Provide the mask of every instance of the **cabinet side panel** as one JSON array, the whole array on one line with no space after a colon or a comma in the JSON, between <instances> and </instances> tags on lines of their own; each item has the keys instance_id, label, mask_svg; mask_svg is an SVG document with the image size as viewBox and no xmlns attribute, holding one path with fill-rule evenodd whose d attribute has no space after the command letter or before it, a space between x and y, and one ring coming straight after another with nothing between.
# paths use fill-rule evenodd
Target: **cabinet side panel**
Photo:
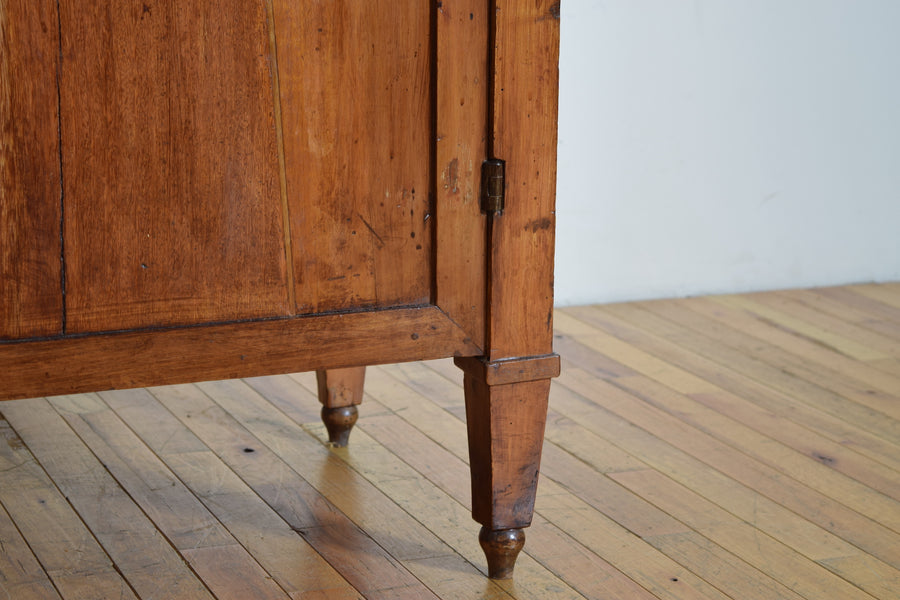
<instances>
[{"instance_id":1,"label":"cabinet side panel","mask_svg":"<svg viewBox=\"0 0 900 600\"><path fill-rule=\"evenodd\" d=\"M358 2L354 0L315 1L273 0L281 100L285 162L297 308L302 313L429 302L431 291L431 226L429 187L431 180L431 20L429 2Z\"/></svg>"},{"instance_id":2,"label":"cabinet side panel","mask_svg":"<svg viewBox=\"0 0 900 600\"><path fill-rule=\"evenodd\" d=\"M273 99L269 30L263 3L228 0L217 2L147 0L127 3L78 0L61 0L62 47L61 106L63 159L68 333L229 320L289 313Z\"/></svg>"},{"instance_id":3,"label":"cabinet side panel","mask_svg":"<svg viewBox=\"0 0 900 600\"><path fill-rule=\"evenodd\" d=\"M506 161L506 207L503 214L494 218L490 227L491 263L488 338L490 360L518 356L535 356L550 353L552 344L553 271L555 214L559 24L559 2L548 0L525 2L514 0L495 0L497 10L495 16L492 155Z\"/></svg>"},{"instance_id":4,"label":"cabinet side panel","mask_svg":"<svg viewBox=\"0 0 900 600\"><path fill-rule=\"evenodd\" d=\"M485 304L485 269L486 217L481 214L479 196L481 162L486 158L487 111L488 3L483 0L444 0L437 14L437 119L436 152L437 183L436 198L436 304L471 335L478 345L483 345Z\"/></svg>"},{"instance_id":5,"label":"cabinet side panel","mask_svg":"<svg viewBox=\"0 0 900 600\"><path fill-rule=\"evenodd\" d=\"M0 0L0 228L0 340L59 334L62 326L62 302L60 268L60 195L57 80L59 51L56 1L40 0Z\"/></svg>"}]
</instances>

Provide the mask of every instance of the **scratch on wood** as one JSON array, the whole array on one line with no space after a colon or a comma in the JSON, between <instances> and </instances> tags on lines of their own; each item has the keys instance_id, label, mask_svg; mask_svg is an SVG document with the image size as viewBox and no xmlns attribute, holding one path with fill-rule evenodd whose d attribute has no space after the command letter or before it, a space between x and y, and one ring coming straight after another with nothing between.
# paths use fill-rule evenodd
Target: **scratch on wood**
<instances>
[{"instance_id":1,"label":"scratch on wood","mask_svg":"<svg viewBox=\"0 0 900 600\"><path fill-rule=\"evenodd\" d=\"M376 239L378 243L379 248L385 246L384 241L369 223L363 218L361 214L357 213L357 214L366 227L372 234Z\"/></svg>"},{"instance_id":2,"label":"scratch on wood","mask_svg":"<svg viewBox=\"0 0 900 600\"><path fill-rule=\"evenodd\" d=\"M458 158L453 158L448 164L441 175L444 183L443 187L451 194L457 194L459 191L458 183L459 179L459 162Z\"/></svg>"}]
</instances>

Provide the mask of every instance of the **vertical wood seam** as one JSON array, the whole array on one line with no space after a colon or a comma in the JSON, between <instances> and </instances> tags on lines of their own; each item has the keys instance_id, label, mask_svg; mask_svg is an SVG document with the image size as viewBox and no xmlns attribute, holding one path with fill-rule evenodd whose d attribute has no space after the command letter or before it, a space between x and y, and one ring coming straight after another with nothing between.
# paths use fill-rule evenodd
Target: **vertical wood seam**
<instances>
[{"instance_id":1,"label":"vertical wood seam","mask_svg":"<svg viewBox=\"0 0 900 600\"><path fill-rule=\"evenodd\" d=\"M486 89L487 94L486 113L486 158L504 158L495 156L495 131L494 127L495 119L495 95L497 74L496 69L497 17L497 0L488 0L487 63L487 82Z\"/></svg>"},{"instance_id":2,"label":"vertical wood seam","mask_svg":"<svg viewBox=\"0 0 900 600\"><path fill-rule=\"evenodd\" d=\"M297 314L296 297L294 281L294 272L289 204L288 203L283 129L280 98L280 87L274 7L271 0L266 0L265 6L268 25L271 60L269 66L272 80L273 100L273 111L274 115L279 174L280 196L282 208L282 224L287 286L288 314Z\"/></svg>"},{"instance_id":3,"label":"vertical wood seam","mask_svg":"<svg viewBox=\"0 0 900 600\"><path fill-rule=\"evenodd\" d=\"M60 283L61 305L61 334L65 335L67 331L66 277L66 261L64 228L65 224L65 194L63 160L62 119L62 105L61 94L63 59L63 43L60 0L56 0L57 16L57 27L59 50L56 78L57 88L57 135L59 166L60 204L59 230L60 250Z\"/></svg>"},{"instance_id":4,"label":"vertical wood seam","mask_svg":"<svg viewBox=\"0 0 900 600\"><path fill-rule=\"evenodd\" d=\"M487 60L486 102L485 137L485 158L499 158L494 155L495 148L495 94L497 74L496 69L497 11L497 0L487 0L488 5ZM493 234L495 214L488 214L485 232L485 274L486 278L485 291L484 353L487 358L491 356L493 347L492 336L494 318L493 285Z\"/></svg>"},{"instance_id":5,"label":"vertical wood seam","mask_svg":"<svg viewBox=\"0 0 900 600\"><path fill-rule=\"evenodd\" d=\"M430 102L430 138L429 149L430 153L429 162L428 207L426 211L426 219L430 215L433 220L431 224L430 289L430 295L429 302L436 305L438 300L438 236L439 230L437 224L441 216L437 214L438 196L438 119L438 100L439 34L438 11L440 7L440 2L434 2L429 15L430 23L429 29L430 33L429 50L430 54L430 81L429 86Z\"/></svg>"}]
</instances>

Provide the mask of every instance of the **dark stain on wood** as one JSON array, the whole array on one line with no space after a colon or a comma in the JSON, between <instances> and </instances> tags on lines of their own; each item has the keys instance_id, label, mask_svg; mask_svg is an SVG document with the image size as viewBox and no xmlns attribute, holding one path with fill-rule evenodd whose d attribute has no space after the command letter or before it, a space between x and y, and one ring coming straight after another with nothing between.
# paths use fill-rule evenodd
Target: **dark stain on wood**
<instances>
[{"instance_id":1,"label":"dark stain on wood","mask_svg":"<svg viewBox=\"0 0 900 600\"><path fill-rule=\"evenodd\" d=\"M540 230L547 230L553 228L553 222L550 218L546 218L539 219L532 221L525 225L524 229L533 233L535 233Z\"/></svg>"},{"instance_id":2,"label":"dark stain on wood","mask_svg":"<svg viewBox=\"0 0 900 600\"><path fill-rule=\"evenodd\" d=\"M830 466L836 464L836 459L823 454L817 452L813 452L812 455L813 458L822 463Z\"/></svg>"},{"instance_id":3,"label":"dark stain on wood","mask_svg":"<svg viewBox=\"0 0 900 600\"><path fill-rule=\"evenodd\" d=\"M549 12L552 18L557 19L557 20L561 18L561 2L554 2L550 7Z\"/></svg>"}]
</instances>

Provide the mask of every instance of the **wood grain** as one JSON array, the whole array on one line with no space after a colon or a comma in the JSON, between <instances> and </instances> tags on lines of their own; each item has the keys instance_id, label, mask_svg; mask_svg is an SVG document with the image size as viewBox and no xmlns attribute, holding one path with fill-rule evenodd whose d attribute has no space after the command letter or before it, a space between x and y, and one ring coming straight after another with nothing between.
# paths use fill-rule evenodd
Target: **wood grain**
<instances>
[{"instance_id":1,"label":"wood grain","mask_svg":"<svg viewBox=\"0 0 900 600\"><path fill-rule=\"evenodd\" d=\"M249 533L251 550L278 578L293 597L336 598L358 597L353 588L326 565L326 560L364 590L366 585L341 542L379 556L366 561L381 567L388 561L381 550L273 452L217 406L195 385L154 388L151 395L146 389L103 393L103 398L160 458L174 469L223 521L240 532ZM319 560L301 545L303 539L325 560ZM233 383L246 394L253 396L253 392L238 382ZM188 443L172 443L180 439ZM275 519L273 513L277 513L281 521ZM259 529L265 523L266 531Z\"/></svg>"},{"instance_id":2,"label":"wood grain","mask_svg":"<svg viewBox=\"0 0 900 600\"><path fill-rule=\"evenodd\" d=\"M344 369L329 369L316 371L318 399L323 406L321 413L322 419L328 431L330 442L337 447L343 447L347 445L351 430L358 418L358 410L355 406L362 402L366 367L353 367Z\"/></svg>"},{"instance_id":3,"label":"wood grain","mask_svg":"<svg viewBox=\"0 0 900 600\"><path fill-rule=\"evenodd\" d=\"M806 404L808 409L803 412L821 412L864 431L866 436L875 436L886 442L897 439L900 429L895 421L883 419L884 414L869 407L849 402L833 391L795 376L781 368L779 364L768 364L763 360L767 352L761 351L750 360L742 359L747 355L721 341L702 335L681 336L680 345L701 356L723 365L729 369L758 382L759 386L750 387L755 391L759 387L768 388L786 399L775 402L776 406L785 402ZM653 302L646 305L647 310L663 310L664 305ZM604 309L608 311L620 310L612 306ZM728 330L719 329L721 335ZM643 315L648 311L638 309ZM774 392L762 392L768 396Z\"/></svg>"},{"instance_id":4,"label":"wood grain","mask_svg":"<svg viewBox=\"0 0 900 600\"><path fill-rule=\"evenodd\" d=\"M745 522L652 469L643 469L612 474L613 479L681 521L762 571L769 574L777 581L794 582L793 589L806 597L833 597L865 599L870 596L822 566L807 559L797 552L767 536L759 536L752 525Z\"/></svg>"},{"instance_id":5,"label":"wood grain","mask_svg":"<svg viewBox=\"0 0 900 600\"><path fill-rule=\"evenodd\" d=\"M58 21L56 3L50 0L1 0L0 5L0 219L3 229L0 239L0 340L57 334L62 331L63 311L61 272L60 203L59 114L57 88L59 65Z\"/></svg>"},{"instance_id":6,"label":"wood grain","mask_svg":"<svg viewBox=\"0 0 900 600\"><path fill-rule=\"evenodd\" d=\"M171 538L160 533L134 497L121 489L105 467L112 463L120 463L120 458L99 452L107 461L104 465L89 451L50 405L43 402L19 403L3 406L10 419L35 455L110 557L136 593L142 596L157 592L196 600L209 600L213 597L185 564L179 554L170 544ZM55 399L57 405L69 408L69 423L80 423L82 428L88 429L78 414L93 413L94 418L104 416L97 408L102 405L95 397L63 397ZM155 511L165 517L169 523L187 520L191 515L184 504L173 504L164 509ZM213 543L220 538L212 534L208 539Z\"/></svg>"},{"instance_id":7,"label":"wood grain","mask_svg":"<svg viewBox=\"0 0 900 600\"><path fill-rule=\"evenodd\" d=\"M477 355L480 350L437 308L427 307L316 316L177 329L144 331L0 345L0 362L9 366L0 393L0 399L138 387L142 386L364 365L456 355Z\"/></svg>"},{"instance_id":8,"label":"wood grain","mask_svg":"<svg viewBox=\"0 0 900 600\"><path fill-rule=\"evenodd\" d=\"M428 2L359 3L348 0L300 3L287 0L273 0L277 44L287 190L294 262L297 310L301 313L419 303L430 300L432 233L430 190L431 178L431 17Z\"/></svg>"},{"instance_id":9,"label":"wood grain","mask_svg":"<svg viewBox=\"0 0 900 600\"><path fill-rule=\"evenodd\" d=\"M483 346L486 293L485 271L487 266L485 256L487 219L480 210L480 178L481 162L488 156L486 150L488 83L488 3L481 0L444 0L437 9L436 154L437 185L435 207L435 303L466 331L472 332L473 341Z\"/></svg>"},{"instance_id":10,"label":"wood grain","mask_svg":"<svg viewBox=\"0 0 900 600\"><path fill-rule=\"evenodd\" d=\"M468 357L455 359L455 364L466 373L483 381L488 385L504 385L520 382L547 379L558 376L560 371L560 360L557 354L535 357L523 357L512 359L488 362L482 359Z\"/></svg>"},{"instance_id":11,"label":"wood grain","mask_svg":"<svg viewBox=\"0 0 900 600\"><path fill-rule=\"evenodd\" d=\"M809 311L798 301L790 297L773 293L759 293L738 300L743 303L749 302L755 310L788 328L794 328L827 345L833 344L851 356L866 361L871 360L886 363L894 362L894 368L883 369L894 375L900 374L900 362L893 358L900 353L900 340L839 319L819 311Z\"/></svg>"},{"instance_id":12,"label":"wood grain","mask_svg":"<svg viewBox=\"0 0 900 600\"><path fill-rule=\"evenodd\" d=\"M0 593L5 593L7 598L40 599L59 599L60 597L36 558L6 511L0 505L0 546L3 550L0 554ZM5 421L0 421L0 439L6 442L20 443Z\"/></svg>"},{"instance_id":13,"label":"wood grain","mask_svg":"<svg viewBox=\"0 0 900 600\"><path fill-rule=\"evenodd\" d=\"M496 386L490 386L467 373L465 380L466 408L469 434L470 467L472 472L472 517L486 527L495 530L528 527L531 522L536 491L549 389L549 379Z\"/></svg>"},{"instance_id":14,"label":"wood grain","mask_svg":"<svg viewBox=\"0 0 900 600\"><path fill-rule=\"evenodd\" d=\"M832 298L844 304L864 309L872 318L887 319L900 324L900 306L896 305L896 293L883 286L853 286L847 287L823 288L817 289L816 293Z\"/></svg>"},{"instance_id":15,"label":"wood grain","mask_svg":"<svg viewBox=\"0 0 900 600\"><path fill-rule=\"evenodd\" d=\"M525 556L530 556L558 574L568 572L564 580L588 598L639 598L648 593L633 582L639 581L659 597L686 598L697 597L693 586L709 589L703 582L681 573L683 586L675 586L662 574L679 574L678 566L650 547L646 546L629 532L656 533L687 530L638 497L624 493L581 461L588 457L594 470L608 456L618 463L617 468L632 468L641 464L633 459L615 458L616 449L600 438L586 439L584 430L568 437L566 441L581 441L591 452L571 455L545 443L541 483L538 489L537 510L534 523L526 532L528 539L516 579L517 587L524 568L529 570ZM443 447L454 448L457 455L464 458L468 454L454 439L453 433L460 434L464 424L461 420L442 426L434 426L446 420L423 411L436 401L424 402L427 398L453 397L433 392L442 378L429 370L434 369L451 376L458 375L446 361L432 361L427 365L403 365L373 370L372 379L381 371L391 370L401 387L414 386L432 390L420 393L418 402L407 400L397 386L370 388L371 392ZM413 450L426 444L409 439L413 436L397 425L380 427L382 443L402 456L416 457L406 459L431 480L448 484L448 494L458 489L447 472L453 461L422 456ZM591 511L588 502L608 518L579 517ZM366 420L360 428L369 431L373 428ZM397 448L399 444L409 445L409 450L404 452ZM576 564L585 565L586 570L578 574ZM601 556L618 565L618 569L602 560ZM458 406L458 402L446 401L448 405Z\"/></svg>"},{"instance_id":16,"label":"wood grain","mask_svg":"<svg viewBox=\"0 0 900 600\"><path fill-rule=\"evenodd\" d=\"M809 430L805 423L797 423L790 419L779 419L746 399L746 390L753 387L753 382L736 376L729 377L720 365L685 352L685 348L660 336L664 333L670 339L683 338L684 332L646 311L639 311L629 316L632 323L627 323L604 311L575 309L571 311L588 323L594 323L616 334L619 338L684 370L681 374L671 369L665 374L662 369L655 370L654 377L679 390L699 406L676 397L667 402L667 409L677 411L690 421L737 446L768 447L753 439L757 435L765 435L796 451L788 452L774 443L768 451L750 450L762 459L787 471L794 470L798 479L811 478L811 488L834 477L833 471L838 471L900 501L900 484L893 469L879 463L884 458L869 459L835 441ZM759 356L769 349L758 341L754 346ZM843 485L833 480L827 487L834 492ZM710 419L722 416L731 418L713 424ZM674 313L678 307L667 304L669 313ZM690 376L687 371L703 379L704 384ZM617 314L629 313L615 306ZM739 425L752 427L755 434ZM716 384L717 380L722 380L726 387Z\"/></svg>"},{"instance_id":17,"label":"wood grain","mask_svg":"<svg viewBox=\"0 0 900 600\"><path fill-rule=\"evenodd\" d=\"M67 332L83 332L216 321L288 314L285 255L269 52L269 33L263 4L235 0L213 3L195 1L172 3L157 0L117 5L66 0L60 2L63 64L60 82L65 215Z\"/></svg>"},{"instance_id":18,"label":"wood grain","mask_svg":"<svg viewBox=\"0 0 900 600\"><path fill-rule=\"evenodd\" d=\"M779 468L756 461L708 433L700 431L664 410L666 394L664 389L640 378L629 378L629 381L617 380L616 384L631 392L633 405L628 418L694 457L787 508L840 537L851 541L882 561L895 566L900 565L900 556L896 552L899 536L888 524L895 519L893 510L884 514L889 520L884 523L868 518L830 497L828 492L813 490L784 474ZM598 388L590 392L590 398L599 398L602 391ZM645 402L652 398L658 398L654 403ZM579 385L579 392L584 394L584 388Z\"/></svg>"},{"instance_id":19,"label":"wood grain","mask_svg":"<svg viewBox=\"0 0 900 600\"><path fill-rule=\"evenodd\" d=\"M841 556L867 556L852 544L818 527L795 513L771 501L751 486L736 485L735 481L679 450L680 443L671 438L667 441L629 422L644 423L636 414L642 407L641 403L630 404L627 396L619 390L590 377L585 378L582 370L569 366L559 378L565 387L557 387L557 406L572 418L603 437L616 440L619 445L658 471L677 481L752 525L756 530L750 537L750 544L755 544L755 538L763 533L797 551L809 560L828 566L828 561ZM848 578L847 573L837 573L859 586L867 576L858 572ZM603 459L595 451L579 455L592 464ZM884 563L869 556L877 570L884 567ZM584 402L590 396L602 402ZM566 437L556 438L565 446ZM734 532L726 531L723 535L734 536ZM692 505L689 510L697 511Z\"/></svg>"},{"instance_id":20,"label":"wood grain","mask_svg":"<svg viewBox=\"0 0 900 600\"><path fill-rule=\"evenodd\" d=\"M387 496L355 473L351 467L336 459L314 460L331 456L324 442L324 426L315 425L322 434L321 443L256 394L247 394L247 387L224 382L201 385L201 389L236 422L268 448L277 448L280 461L295 473L284 481L292 482L299 475L313 486L341 513L351 518L352 522L338 514L322 523L317 520L321 515L298 509L304 506L302 499L282 494L280 484L248 462L247 474L264 486L259 492L290 524L296 528L334 564L339 565L342 575L368 598L415 597L432 598L433 594L407 572L401 562L412 559L436 557L446 552L442 542L417 521L408 519L403 511ZM314 395L308 398L315 404ZM353 548L363 549L358 554Z\"/></svg>"},{"instance_id":21,"label":"wood grain","mask_svg":"<svg viewBox=\"0 0 900 600\"><path fill-rule=\"evenodd\" d=\"M726 319L736 313L699 310L725 305L691 299L620 307L566 308L555 316L565 368L552 386L535 513L513 582L489 582L469 518L468 453L460 370L447 360L369 367L364 411L349 450L328 448L319 416L314 373L79 395L0 404L12 427L0 428L0 583L37 581L39 597L49 584L63 598L117 597L122 588L136 596L154 597L153 575L169 582L186 569L147 543L157 522L128 515L146 511L183 546L203 540L203 531L215 531L213 542L184 558L202 567L190 572L203 585L222 593L244 590L259 572L241 565L238 547L214 543L225 533L234 537L291 598L401 597L644 600L723 600L735 598L894 600L900 580L897 534L886 536L877 512L847 528L848 502L865 511L842 479L828 476L804 486L786 472L813 458L803 448L824 448L837 460L810 470L818 476L825 466L868 487L872 496L897 471L897 445L764 384L769 372L743 368L776 357L805 358L800 339L757 319ZM821 349L806 356L805 368L828 375L817 389L856 379L849 356L830 364ZM827 313L848 323L862 323L888 305L863 302L845 314ZM852 414L855 401L833 392L827 401L836 414ZM202 529L184 527L198 513L198 501L209 510ZM32 587L16 587L12 597L26 598ZM297 552L304 541L320 558ZM825 313L826 307L804 302L805 310ZM159 510L163 497L179 514ZM292 556L310 568L292 569ZM897 420L884 414L885 432Z\"/></svg>"},{"instance_id":22,"label":"wood grain","mask_svg":"<svg viewBox=\"0 0 900 600\"><path fill-rule=\"evenodd\" d=\"M346 369L330 369L317 371L318 397L323 406L331 408L343 407L360 404L363 398L365 371L365 367L354 367Z\"/></svg>"},{"instance_id":23,"label":"wood grain","mask_svg":"<svg viewBox=\"0 0 900 600\"><path fill-rule=\"evenodd\" d=\"M63 598L76 600L103 597L133 599L137 597L90 530L37 461L18 433L2 420L0 427L3 443L0 443L0 500L47 575ZM5 415L15 413L15 406L4 406Z\"/></svg>"},{"instance_id":24,"label":"wood grain","mask_svg":"<svg viewBox=\"0 0 900 600\"><path fill-rule=\"evenodd\" d=\"M489 154L506 162L506 208L502 215L494 217L489 226L488 356L490 360L513 357L550 354L552 345L553 269L552 264L555 216L556 155L558 98L559 3L548 0L521 2L514 0L496 0L495 5L493 44L493 74Z\"/></svg>"}]
</instances>

